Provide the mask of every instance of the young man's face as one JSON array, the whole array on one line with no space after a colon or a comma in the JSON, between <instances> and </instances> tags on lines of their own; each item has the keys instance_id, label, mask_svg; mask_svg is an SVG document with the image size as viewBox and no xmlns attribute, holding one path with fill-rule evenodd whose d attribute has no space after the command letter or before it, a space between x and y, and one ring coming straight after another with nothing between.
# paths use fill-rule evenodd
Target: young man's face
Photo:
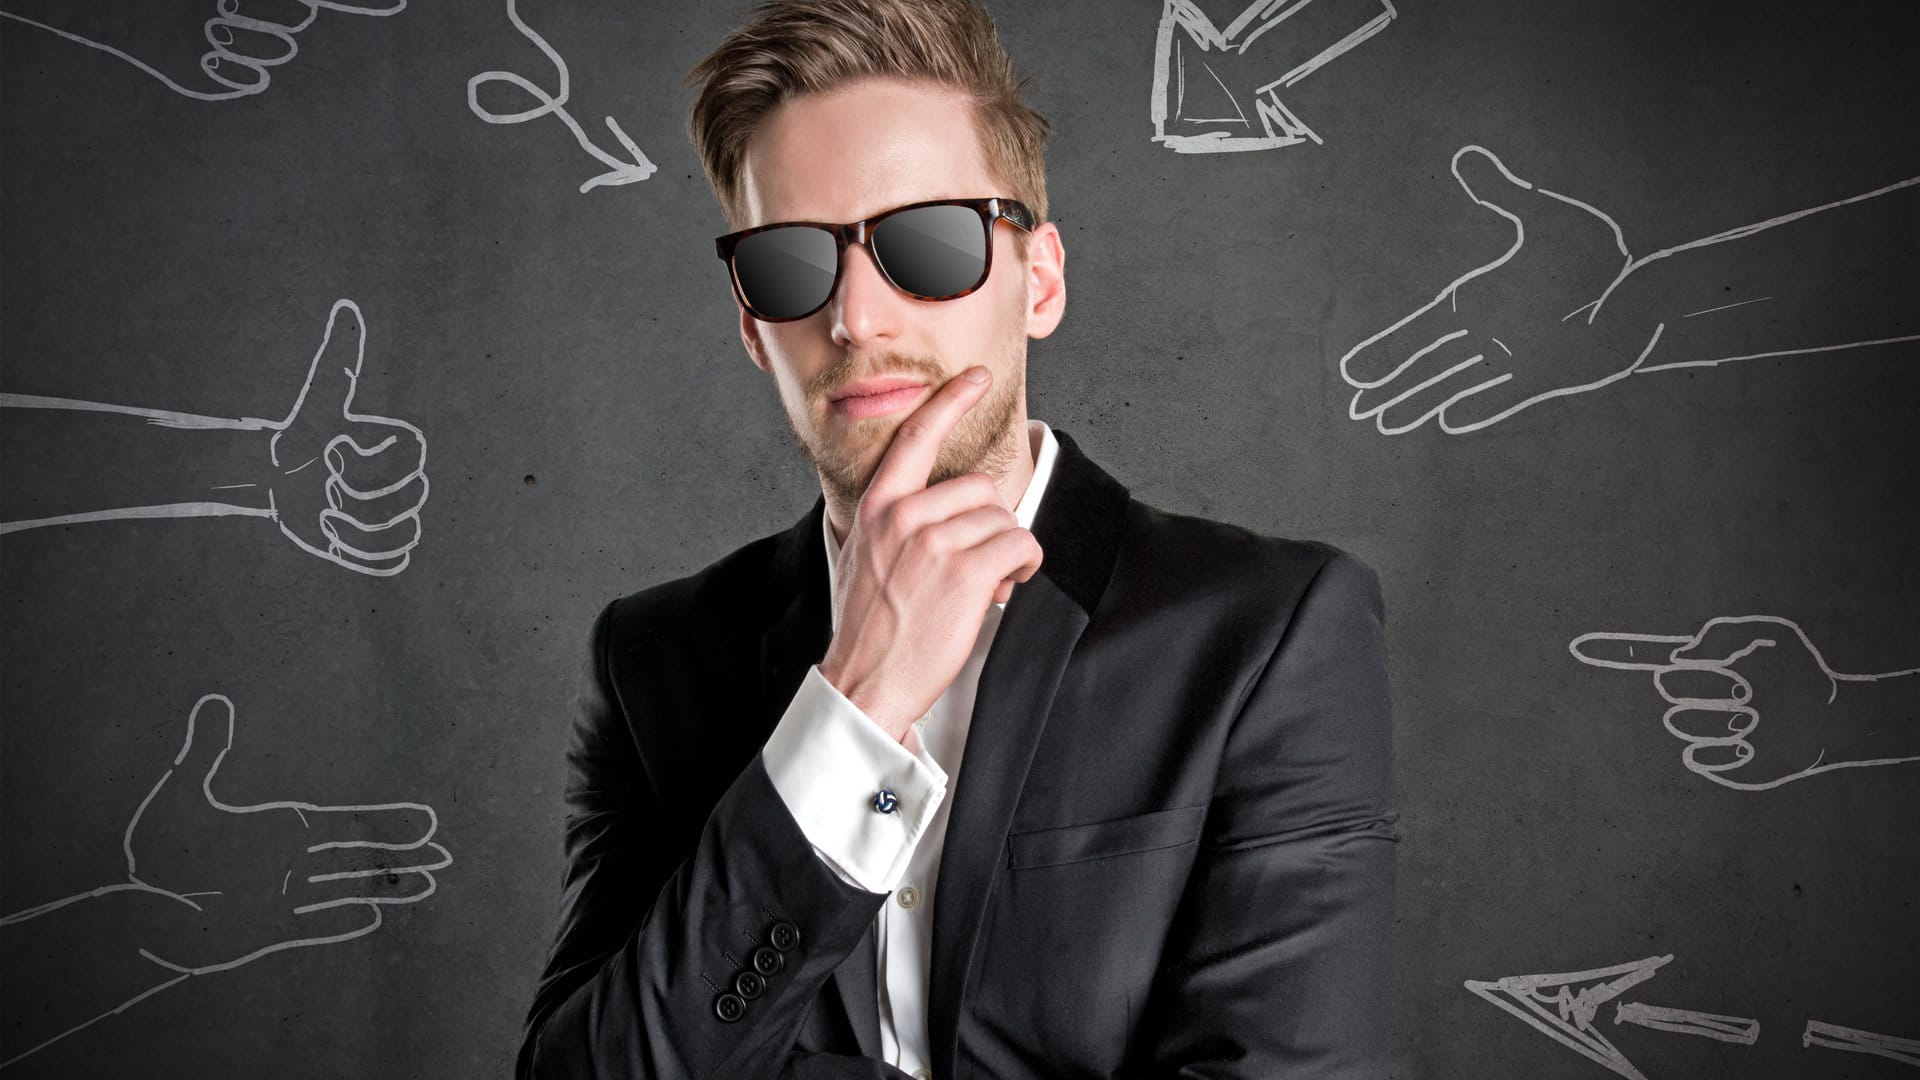
<instances>
[{"instance_id":1,"label":"young man's face","mask_svg":"<svg viewBox=\"0 0 1920 1080\"><path fill-rule=\"evenodd\" d=\"M1063 310L1062 252L1052 223L1035 228L1024 263L1015 254L1012 223L994 225L991 273L979 290L955 300L921 301L898 291L887 282L863 245L848 245L835 293L822 309L799 321L767 324L740 310L740 332L754 364L773 375L790 425L830 491L849 503L857 502L899 424L941 384L978 362L994 373L988 394L962 417L939 454L929 484L978 469L1004 472L1010 452L1026 452L1025 341L1051 334ZM749 141L742 176L750 226L793 220L849 222L917 200L1012 196L990 178L970 108L958 94L933 85L894 79L872 79L784 103L764 119ZM860 417L832 400L852 383L889 375L910 377L926 385L885 414Z\"/></svg>"}]
</instances>

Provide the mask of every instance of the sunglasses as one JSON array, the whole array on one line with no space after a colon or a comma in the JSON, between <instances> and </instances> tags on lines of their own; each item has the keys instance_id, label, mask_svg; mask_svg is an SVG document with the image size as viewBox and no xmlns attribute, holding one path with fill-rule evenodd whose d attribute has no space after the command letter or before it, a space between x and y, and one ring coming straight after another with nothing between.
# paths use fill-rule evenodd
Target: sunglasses
<instances>
[{"instance_id":1,"label":"sunglasses","mask_svg":"<svg viewBox=\"0 0 1920 1080\"><path fill-rule=\"evenodd\" d=\"M973 293L987 280L992 263L992 225L1001 218L1030 233L1035 224L1028 206L1009 198L931 200L897 207L853 223L783 222L759 226L716 237L717 255L727 263L736 298L751 315L765 322L786 322L808 317L826 304L837 285L847 244L863 243L888 282L907 295L923 300L951 300Z\"/></svg>"}]
</instances>

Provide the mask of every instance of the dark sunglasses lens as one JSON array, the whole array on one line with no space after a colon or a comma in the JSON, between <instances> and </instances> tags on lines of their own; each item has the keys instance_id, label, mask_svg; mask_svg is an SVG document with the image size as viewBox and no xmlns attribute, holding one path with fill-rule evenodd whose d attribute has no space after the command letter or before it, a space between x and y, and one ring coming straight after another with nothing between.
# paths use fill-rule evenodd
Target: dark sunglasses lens
<instances>
[{"instance_id":1,"label":"dark sunglasses lens","mask_svg":"<svg viewBox=\"0 0 1920 1080\"><path fill-rule=\"evenodd\" d=\"M761 315L776 319L796 318L818 307L827 299L833 286L838 260L834 236L823 229L804 226L790 226L770 229L741 238L734 248L733 267L747 304Z\"/></svg>"},{"instance_id":2,"label":"dark sunglasses lens","mask_svg":"<svg viewBox=\"0 0 1920 1080\"><path fill-rule=\"evenodd\" d=\"M898 288L923 297L948 297L969 291L979 284L986 268L986 231L981 214L970 206L940 205L909 209L887 217L872 232L870 242L874 254Z\"/></svg>"}]
</instances>

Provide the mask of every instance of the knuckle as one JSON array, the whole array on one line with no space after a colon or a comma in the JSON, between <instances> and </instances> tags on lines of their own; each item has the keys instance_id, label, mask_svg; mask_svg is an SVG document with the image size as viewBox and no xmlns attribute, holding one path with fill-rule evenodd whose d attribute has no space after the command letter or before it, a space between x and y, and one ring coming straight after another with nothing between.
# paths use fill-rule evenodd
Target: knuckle
<instances>
[{"instance_id":1,"label":"knuckle","mask_svg":"<svg viewBox=\"0 0 1920 1080\"><path fill-rule=\"evenodd\" d=\"M903 556L919 561L940 553L937 530L930 529L918 529L908 533L901 538L899 546Z\"/></svg>"},{"instance_id":2,"label":"knuckle","mask_svg":"<svg viewBox=\"0 0 1920 1080\"><path fill-rule=\"evenodd\" d=\"M916 551L927 556L937 556L942 554L949 548L945 531L937 526L930 526L915 530L909 541Z\"/></svg>"}]
</instances>

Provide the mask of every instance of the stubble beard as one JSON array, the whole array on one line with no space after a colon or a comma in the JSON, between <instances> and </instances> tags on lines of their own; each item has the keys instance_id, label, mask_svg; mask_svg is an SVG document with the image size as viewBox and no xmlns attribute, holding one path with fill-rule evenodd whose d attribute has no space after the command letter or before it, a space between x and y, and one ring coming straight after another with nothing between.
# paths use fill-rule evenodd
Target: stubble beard
<instances>
[{"instance_id":1,"label":"stubble beard","mask_svg":"<svg viewBox=\"0 0 1920 1080\"><path fill-rule=\"evenodd\" d=\"M900 413L838 426L846 434L842 440L828 439L831 406L826 395L856 374L856 368L844 358L808 383L805 399L813 433L802 432L788 409L781 409L798 446L816 468L829 495L849 508L859 503L902 420L911 413ZM997 479L1007 475L1019 447L1009 436L1024 387L1023 363L1010 365L1014 377L996 382L982 399L961 416L939 450L927 482L929 486L974 471L984 471ZM933 359L887 354L875 375L903 375L923 377L937 390L951 376Z\"/></svg>"}]
</instances>

